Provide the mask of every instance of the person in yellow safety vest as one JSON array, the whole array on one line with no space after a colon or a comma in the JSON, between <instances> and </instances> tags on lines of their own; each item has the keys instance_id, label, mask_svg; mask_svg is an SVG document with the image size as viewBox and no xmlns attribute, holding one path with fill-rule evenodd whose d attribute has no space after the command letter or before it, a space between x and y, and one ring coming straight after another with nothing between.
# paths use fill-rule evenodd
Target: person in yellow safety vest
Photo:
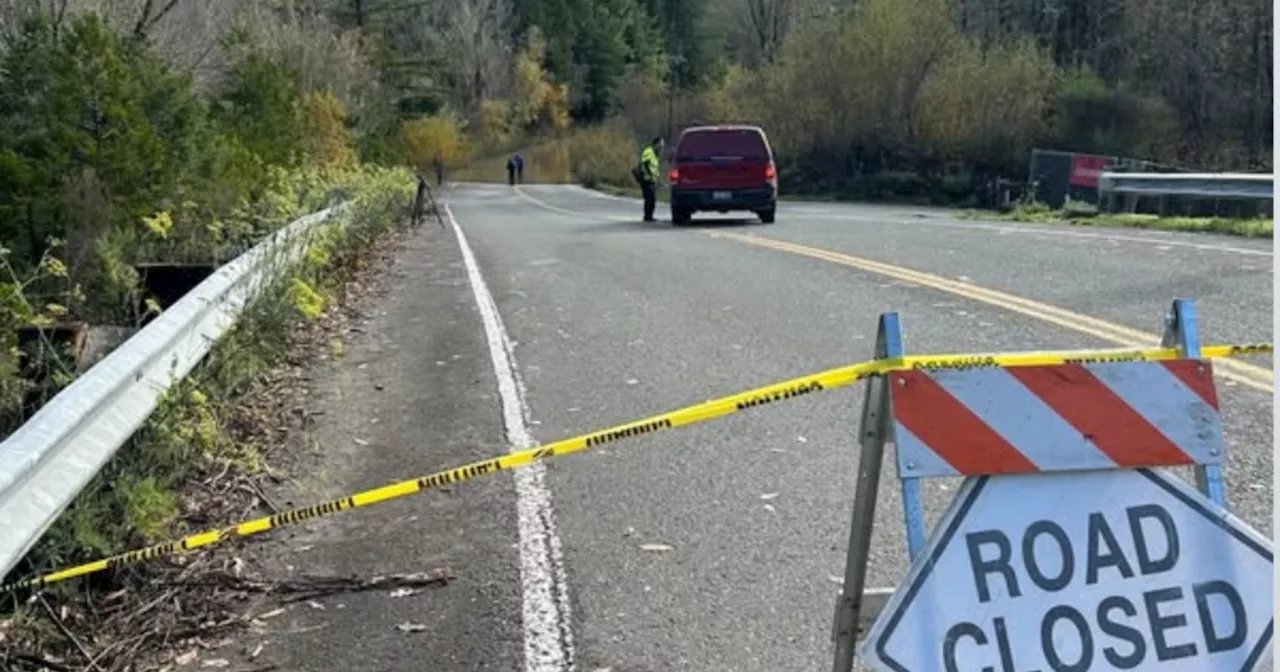
<instances>
[{"instance_id":1,"label":"person in yellow safety vest","mask_svg":"<svg viewBox=\"0 0 1280 672\"><path fill-rule=\"evenodd\" d=\"M663 139L655 136L650 143L643 148L636 176L641 185L644 203L644 221L649 222L654 221L654 212L656 204L656 191L659 172L659 154L663 145Z\"/></svg>"}]
</instances>

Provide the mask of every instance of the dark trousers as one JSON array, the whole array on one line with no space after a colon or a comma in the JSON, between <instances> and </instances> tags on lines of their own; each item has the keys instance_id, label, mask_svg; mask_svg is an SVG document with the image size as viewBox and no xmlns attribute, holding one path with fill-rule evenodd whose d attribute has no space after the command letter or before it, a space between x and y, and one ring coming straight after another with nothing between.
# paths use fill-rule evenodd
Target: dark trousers
<instances>
[{"instance_id":1,"label":"dark trousers","mask_svg":"<svg viewBox=\"0 0 1280 672\"><path fill-rule=\"evenodd\" d=\"M515 173L514 168L509 167L507 173L508 171L508 177L509 185L515 185Z\"/></svg>"},{"instance_id":2,"label":"dark trousers","mask_svg":"<svg viewBox=\"0 0 1280 672\"><path fill-rule=\"evenodd\" d=\"M656 183L652 181L646 180L640 182L641 186L644 204L644 221L653 221L656 202Z\"/></svg>"}]
</instances>

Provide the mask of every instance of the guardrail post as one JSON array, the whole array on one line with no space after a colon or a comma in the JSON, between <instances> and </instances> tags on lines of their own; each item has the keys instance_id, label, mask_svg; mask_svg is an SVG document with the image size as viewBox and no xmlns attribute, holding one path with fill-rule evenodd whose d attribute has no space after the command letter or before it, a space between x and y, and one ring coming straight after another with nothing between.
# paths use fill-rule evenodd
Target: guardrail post
<instances>
[{"instance_id":1,"label":"guardrail post","mask_svg":"<svg viewBox=\"0 0 1280 672\"><path fill-rule=\"evenodd\" d=\"M1168 348L1175 347L1179 348L1183 357L1190 359L1201 359L1201 346L1196 305L1193 299L1176 299L1166 317L1162 347ZM1198 489L1220 507L1226 508L1225 485L1220 465L1197 465L1194 470Z\"/></svg>"},{"instance_id":2,"label":"guardrail post","mask_svg":"<svg viewBox=\"0 0 1280 672\"><path fill-rule=\"evenodd\" d=\"M853 665L859 631L859 616L864 604L867 562L869 554L885 444L888 439L889 401L888 378L882 374L868 379L860 426L860 451L854 503L841 599L837 605L834 617L832 638L835 643L834 672L850 672ZM903 357L904 349L898 313L892 312L880 315L874 358L878 359Z\"/></svg>"}]
</instances>

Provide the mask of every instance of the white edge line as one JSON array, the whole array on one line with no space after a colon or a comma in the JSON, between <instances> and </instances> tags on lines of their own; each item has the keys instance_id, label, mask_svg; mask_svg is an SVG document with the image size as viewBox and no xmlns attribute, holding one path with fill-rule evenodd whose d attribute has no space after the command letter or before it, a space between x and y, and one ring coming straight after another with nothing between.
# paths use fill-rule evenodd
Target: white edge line
<instances>
[{"instance_id":1,"label":"white edge line","mask_svg":"<svg viewBox=\"0 0 1280 672\"><path fill-rule=\"evenodd\" d=\"M574 654L566 574L549 490L545 483L545 468L543 462L536 462L513 472L517 497L525 660L525 672L558 672L574 669ZM498 385L506 433L512 452L536 445L528 427L529 408L525 400L525 389L516 369L510 341L492 296L482 276L474 255L448 204L444 209L459 245L484 327Z\"/></svg>"}]
</instances>

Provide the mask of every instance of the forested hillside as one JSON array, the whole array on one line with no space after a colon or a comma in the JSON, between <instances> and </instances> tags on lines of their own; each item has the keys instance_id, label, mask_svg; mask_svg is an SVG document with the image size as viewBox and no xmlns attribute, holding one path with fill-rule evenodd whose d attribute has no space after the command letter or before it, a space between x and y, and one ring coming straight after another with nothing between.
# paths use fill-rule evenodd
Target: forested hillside
<instances>
[{"instance_id":1,"label":"forested hillside","mask_svg":"<svg viewBox=\"0 0 1280 672\"><path fill-rule=\"evenodd\" d=\"M452 171L482 173L519 148L529 153L531 179L627 184L640 138L672 135L689 122L736 121L762 123L776 145L784 190L875 198L914 197L961 203L993 176L1021 179L1032 147L1115 154L1201 170L1269 170L1272 144L1272 4L1260 0L575 0L0 0L0 237L12 272L0 281L24 288L4 319L13 324L80 316L98 323L136 323L140 264L220 263L376 165L431 168L438 158Z\"/></svg>"},{"instance_id":2,"label":"forested hillside","mask_svg":"<svg viewBox=\"0 0 1280 672\"><path fill-rule=\"evenodd\" d=\"M461 53L443 52L452 73L438 102L465 122L473 153L484 155L510 144L512 134L551 130L533 110L564 103L577 126L617 117L635 137L663 134L689 121L753 121L766 125L782 157L784 181L793 189L839 190L876 181L876 175L903 174L928 181L944 173L1022 178L1031 146L1127 156L1201 170L1269 169L1272 143L1272 4L1258 0L921 0L457 0L467 17L487 16ZM366 11L387 6L410 12L396 30L427 30L431 2L409 11L399 0L364 0ZM579 179L589 155L603 152L598 142L587 142L567 160ZM531 56L545 66L546 91L536 86L536 72L519 64ZM540 31L545 50L528 40Z\"/></svg>"},{"instance_id":3,"label":"forested hillside","mask_svg":"<svg viewBox=\"0 0 1280 672\"><path fill-rule=\"evenodd\" d=\"M323 160L430 163L436 155L455 165L529 145L535 138L562 135L557 178L624 180L636 138L669 134L691 121L747 121L765 124L780 152L783 181L794 190L844 190L890 173L934 182L943 174L1023 176L1031 146L1122 155L1204 170L1269 168L1272 142L1272 4L1260 0L633 0L0 0L3 69L0 108L0 238L33 260L47 235L76 237L80 209L102 210L86 193L100 191L119 220L137 221L163 201L204 203L179 193L195 182L223 205L262 179L255 171L298 165L349 140L353 154ZM608 128L584 139L566 130L603 124Z\"/></svg>"}]
</instances>

